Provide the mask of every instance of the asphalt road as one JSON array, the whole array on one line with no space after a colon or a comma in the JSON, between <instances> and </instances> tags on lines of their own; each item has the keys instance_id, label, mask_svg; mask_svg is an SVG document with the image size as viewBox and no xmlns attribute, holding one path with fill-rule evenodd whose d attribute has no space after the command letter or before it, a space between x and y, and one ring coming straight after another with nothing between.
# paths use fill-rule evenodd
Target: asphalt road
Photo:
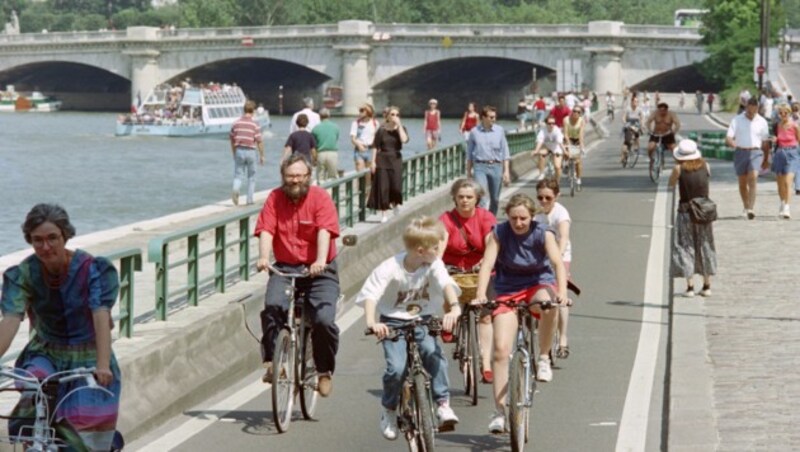
<instances>
[{"instance_id":1,"label":"asphalt road","mask_svg":"<svg viewBox=\"0 0 800 452\"><path fill-rule=\"evenodd\" d=\"M533 409L531 450L560 451L662 450L665 443L663 423L666 374L667 312L663 305L669 293L666 258L650 260L657 187L647 177L647 166L641 160L635 169L622 169L617 162L620 139L615 135L601 142L587 157L583 191L571 198L562 194L561 201L572 214L573 276L584 292L570 314L570 358L557 362L552 383L539 383ZM378 430L383 356L373 337L363 337L364 319L356 311L345 315L345 322L355 320L342 336L332 396L319 402L316 421L303 421L298 411L288 433L279 434L273 424L269 392L256 373L134 443L130 450L221 451L225 450L322 451L406 450L402 439L392 442L385 441ZM492 406L490 385L479 386L480 402L473 408L464 395L459 372L451 364L450 377L452 396L451 404L461 420L455 431L437 436L437 449L457 451L511 450L506 436L489 436L487 427ZM665 230L652 248L666 250L669 232L663 225L668 215L664 202L655 217L657 226ZM649 309L645 328L651 332L651 349L644 347L635 366L643 319L643 310ZM711 128L706 121L692 114L681 115L685 130ZM627 404L641 409L623 415ZM631 373L637 366L650 370L642 373ZM646 295L646 280L652 285L649 299ZM638 444L630 436L642 437L642 444ZM532 194L531 184L521 189ZM648 261L652 278L647 280ZM619 120L609 128L618 130ZM448 358L453 347L446 345Z\"/></svg>"}]
</instances>

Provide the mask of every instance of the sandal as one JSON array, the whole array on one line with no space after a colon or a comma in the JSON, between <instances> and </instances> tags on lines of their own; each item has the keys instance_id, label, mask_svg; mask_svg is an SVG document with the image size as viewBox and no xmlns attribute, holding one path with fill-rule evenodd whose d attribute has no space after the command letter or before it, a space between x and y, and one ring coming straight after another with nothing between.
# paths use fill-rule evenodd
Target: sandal
<instances>
[{"instance_id":1,"label":"sandal","mask_svg":"<svg viewBox=\"0 0 800 452\"><path fill-rule=\"evenodd\" d=\"M570 353L569 346L565 345L566 346L559 346L557 349L556 353L556 357L560 359L566 359L568 358Z\"/></svg>"}]
</instances>

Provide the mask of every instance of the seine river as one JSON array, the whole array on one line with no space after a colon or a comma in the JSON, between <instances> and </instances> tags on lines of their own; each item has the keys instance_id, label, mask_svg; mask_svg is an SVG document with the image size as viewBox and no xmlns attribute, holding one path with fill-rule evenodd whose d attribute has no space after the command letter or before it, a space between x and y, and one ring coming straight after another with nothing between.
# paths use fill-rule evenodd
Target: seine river
<instances>
[{"instance_id":1,"label":"seine river","mask_svg":"<svg viewBox=\"0 0 800 452\"><path fill-rule=\"evenodd\" d=\"M66 208L80 235L166 215L229 199L233 168L229 144L225 138L114 137L116 114L100 113L59 112L55 113L0 114L0 128L3 142L0 146L0 189L5 200L0 219L0 255L26 248L20 227L28 210L38 202L56 202ZM288 133L290 117L273 117L272 134L266 141L266 165L257 169L257 190L264 190L277 185L279 178L277 163ZM353 169L349 131L352 118L333 118L341 129L339 166L348 171ZM417 118L403 118L411 138L403 153L408 156L425 149L420 110ZM460 139L457 119L444 119L442 144L454 143ZM509 121L503 126L514 127Z\"/></svg>"}]
</instances>

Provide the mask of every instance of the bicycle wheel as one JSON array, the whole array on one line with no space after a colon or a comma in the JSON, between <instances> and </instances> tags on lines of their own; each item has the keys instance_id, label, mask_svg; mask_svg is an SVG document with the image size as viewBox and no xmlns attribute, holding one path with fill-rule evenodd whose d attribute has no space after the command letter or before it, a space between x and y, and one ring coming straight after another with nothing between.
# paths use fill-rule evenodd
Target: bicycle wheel
<instances>
[{"instance_id":1,"label":"bicycle wheel","mask_svg":"<svg viewBox=\"0 0 800 452\"><path fill-rule=\"evenodd\" d=\"M313 348L311 332L310 328L306 328L304 334L305 338L303 342L301 354L301 359L298 365L298 374L301 380L301 390L299 390L301 411L304 418L308 420L313 419L315 412L319 394L317 389L319 380L313 355Z\"/></svg>"},{"instance_id":2,"label":"bicycle wheel","mask_svg":"<svg viewBox=\"0 0 800 452\"><path fill-rule=\"evenodd\" d=\"M413 389L415 401L416 417L416 422L419 433L419 442L420 450L426 452L430 452L434 451L434 429L432 405L424 374L418 372L413 379Z\"/></svg>"},{"instance_id":3,"label":"bicycle wheel","mask_svg":"<svg viewBox=\"0 0 800 452\"><path fill-rule=\"evenodd\" d=\"M569 177L570 191L570 197L574 197L575 194L576 184L575 163L571 157L568 164Z\"/></svg>"},{"instance_id":4,"label":"bicycle wheel","mask_svg":"<svg viewBox=\"0 0 800 452\"><path fill-rule=\"evenodd\" d=\"M634 168L637 162L638 162L639 154L639 148L637 147L629 153L632 154L629 156L628 163L630 168Z\"/></svg>"},{"instance_id":5,"label":"bicycle wheel","mask_svg":"<svg viewBox=\"0 0 800 452\"><path fill-rule=\"evenodd\" d=\"M528 409L525 405L526 392L525 385L525 374L526 370L524 354L520 351L516 351L513 355L510 364L509 372L508 395L510 433L511 439L511 447L512 451L523 451L526 440L526 433L528 421Z\"/></svg>"},{"instance_id":6,"label":"bicycle wheel","mask_svg":"<svg viewBox=\"0 0 800 452\"><path fill-rule=\"evenodd\" d=\"M473 382L470 376L469 350L468 347L469 342L468 321L466 315L462 315L459 319L457 326L457 340L453 358L459 362L459 369L462 374L465 394L469 395L473 388Z\"/></svg>"},{"instance_id":7,"label":"bicycle wheel","mask_svg":"<svg viewBox=\"0 0 800 452\"><path fill-rule=\"evenodd\" d=\"M472 405L475 406L478 404L478 383L480 379L481 356L480 351L478 337L477 312L470 308L468 316L468 332L469 330L468 354L471 368L470 373L473 386L472 387Z\"/></svg>"},{"instance_id":8,"label":"bicycle wheel","mask_svg":"<svg viewBox=\"0 0 800 452\"><path fill-rule=\"evenodd\" d=\"M650 177L652 182L657 183L660 175L660 169L659 152L656 150L653 155L653 160L650 161L649 170Z\"/></svg>"},{"instance_id":9,"label":"bicycle wheel","mask_svg":"<svg viewBox=\"0 0 800 452\"><path fill-rule=\"evenodd\" d=\"M560 334L556 326L553 336L553 341L551 345L551 350L549 351L549 355L551 363L551 366L555 367L556 360L558 347L559 346ZM559 309L558 307L554 309ZM560 311L559 314L560 316Z\"/></svg>"},{"instance_id":10,"label":"bicycle wheel","mask_svg":"<svg viewBox=\"0 0 800 452\"><path fill-rule=\"evenodd\" d=\"M283 329L279 332L276 342L273 358L272 399L273 418L276 426L279 432L283 433L287 431L290 424L294 399L294 382L292 377L294 370L294 351L292 346L290 333L287 329Z\"/></svg>"}]
</instances>

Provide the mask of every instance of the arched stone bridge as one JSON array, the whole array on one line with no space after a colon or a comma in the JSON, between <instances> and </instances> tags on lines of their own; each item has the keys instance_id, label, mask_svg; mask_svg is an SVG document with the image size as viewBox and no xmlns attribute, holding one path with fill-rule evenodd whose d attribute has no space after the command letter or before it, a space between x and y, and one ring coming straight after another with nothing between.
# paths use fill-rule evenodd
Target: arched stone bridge
<instances>
[{"instance_id":1,"label":"arched stone bridge","mask_svg":"<svg viewBox=\"0 0 800 452\"><path fill-rule=\"evenodd\" d=\"M567 90L586 87L599 92L618 92L669 72L684 69L706 57L697 29L666 26L626 25L620 22L602 21L581 25L390 25L359 21L345 21L331 25L163 30L147 27L133 27L123 31L0 35L0 83L53 84L67 72L52 69L53 65L68 64L92 68L117 78L117 86L128 84L130 98L145 94L157 84L176 80L206 68L205 76L220 81L246 74L262 85L275 85L264 89L277 94L278 83L286 88L287 102L310 92L318 95L327 82L343 87L343 113L355 114L360 103L370 100L380 105L413 98L417 106L422 98L456 95L471 87L488 91L482 103L492 102L501 106L516 98L536 78L549 89ZM252 66L257 59L269 62L267 66Z\"/></svg>"}]
</instances>

